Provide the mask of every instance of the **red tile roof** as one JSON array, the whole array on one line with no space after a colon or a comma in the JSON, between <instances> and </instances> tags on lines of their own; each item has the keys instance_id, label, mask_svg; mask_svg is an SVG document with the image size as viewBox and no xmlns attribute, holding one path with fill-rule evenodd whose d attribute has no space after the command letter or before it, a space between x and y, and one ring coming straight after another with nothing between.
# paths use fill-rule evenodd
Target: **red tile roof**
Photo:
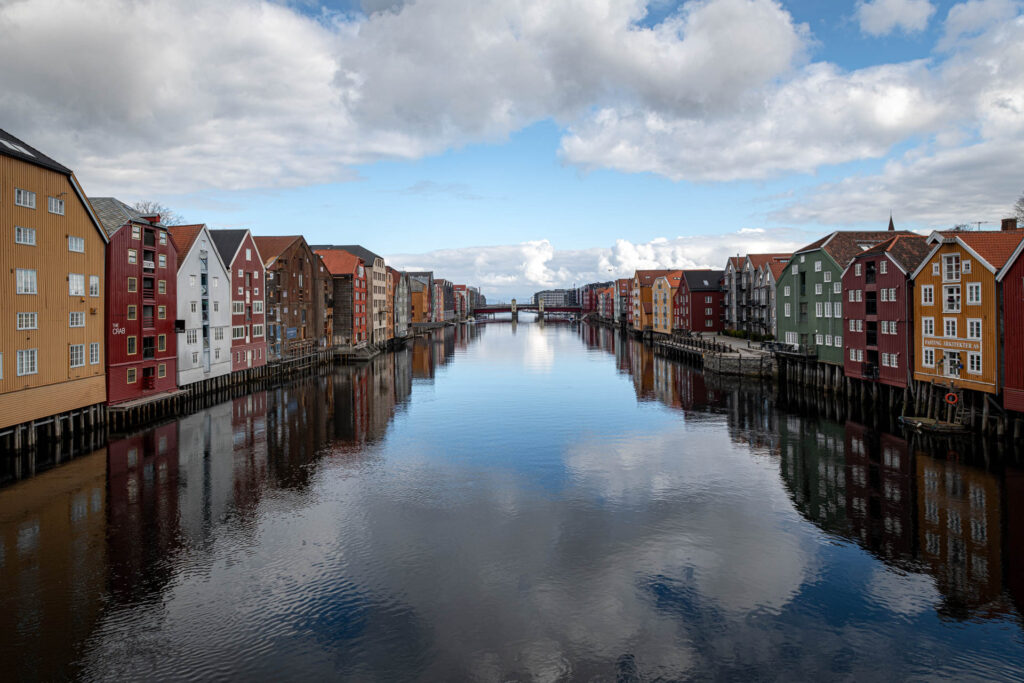
<instances>
[{"instance_id":1,"label":"red tile roof","mask_svg":"<svg viewBox=\"0 0 1024 683\"><path fill-rule=\"evenodd\" d=\"M315 251L320 257L329 272L333 275L351 275L355 273L359 265L363 264L362 259L344 250L332 249L322 249Z\"/></svg>"},{"instance_id":2,"label":"red tile roof","mask_svg":"<svg viewBox=\"0 0 1024 683\"><path fill-rule=\"evenodd\" d=\"M202 224L194 224L192 225L182 225L168 226L167 229L174 243L177 250L177 267L179 268L199 234L205 226Z\"/></svg>"},{"instance_id":3,"label":"red tile roof","mask_svg":"<svg viewBox=\"0 0 1024 683\"><path fill-rule=\"evenodd\" d=\"M784 265L792 255L788 253L778 253L776 254L748 254L747 258L751 261L751 265L756 269L771 261L777 260L781 260Z\"/></svg>"},{"instance_id":4,"label":"red tile roof","mask_svg":"<svg viewBox=\"0 0 1024 683\"><path fill-rule=\"evenodd\" d=\"M254 236L254 240L257 246L259 252L264 261L264 265L268 266L275 260L296 240L301 239L301 236L272 236L258 237Z\"/></svg>"},{"instance_id":5,"label":"red tile roof","mask_svg":"<svg viewBox=\"0 0 1024 683\"><path fill-rule=\"evenodd\" d=\"M777 280L784 270L789 260L781 261L773 261L769 262L769 267L774 279Z\"/></svg>"},{"instance_id":6,"label":"red tile roof","mask_svg":"<svg viewBox=\"0 0 1024 683\"><path fill-rule=\"evenodd\" d=\"M640 282L640 286L651 286L655 280L659 277L667 275L673 272L672 270L637 270L635 276Z\"/></svg>"},{"instance_id":7,"label":"red tile roof","mask_svg":"<svg viewBox=\"0 0 1024 683\"><path fill-rule=\"evenodd\" d=\"M1024 238L1024 229L1005 231L981 231L977 232L965 231L943 231L938 233L945 238L957 238L965 244L987 262L996 272L1002 268Z\"/></svg>"},{"instance_id":8,"label":"red tile roof","mask_svg":"<svg viewBox=\"0 0 1024 683\"><path fill-rule=\"evenodd\" d=\"M913 273L930 252L931 248L926 237L921 235L897 235L864 251L855 258L886 253L907 273Z\"/></svg>"},{"instance_id":9,"label":"red tile roof","mask_svg":"<svg viewBox=\"0 0 1024 683\"><path fill-rule=\"evenodd\" d=\"M796 251L795 253L802 253L812 251L820 248L832 257L841 268L845 268L853 258L869 247L889 239L897 235L913 235L917 233L902 231L874 230L876 231L835 231Z\"/></svg>"}]
</instances>

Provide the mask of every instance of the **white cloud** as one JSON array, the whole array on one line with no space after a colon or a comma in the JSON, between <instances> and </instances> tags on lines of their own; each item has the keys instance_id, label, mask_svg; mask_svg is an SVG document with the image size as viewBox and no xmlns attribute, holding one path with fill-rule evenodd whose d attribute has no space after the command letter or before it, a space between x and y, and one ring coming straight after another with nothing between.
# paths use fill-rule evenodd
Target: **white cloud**
<instances>
[{"instance_id":1,"label":"white cloud","mask_svg":"<svg viewBox=\"0 0 1024 683\"><path fill-rule=\"evenodd\" d=\"M422 254L396 254L384 256L388 263L396 268L414 270L434 270L437 276L463 283L479 284L488 297L505 300L526 295L542 289L564 287L631 276L636 269L675 268L723 268L728 257L741 253L770 253L790 251L816 239L818 233L783 228L745 229L729 233L655 239L645 243L636 243L620 238L613 246L578 250L558 250L547 239L514 245L488 246L440 250Z\"/></svg>"},{"instance_id":2,"label":"white cloud","mask_svg":"<svg viewBox=\"0 0 1024 683\"><path fill-rule=\"evenodd\" d=\"M929 20L935 11L934 5L928 0L863 0L857 5L856 15L862 31L873 36L881 36L886 35L898 29L908 33L923 31L927 26Z\"/></svg>"}]
</instances>

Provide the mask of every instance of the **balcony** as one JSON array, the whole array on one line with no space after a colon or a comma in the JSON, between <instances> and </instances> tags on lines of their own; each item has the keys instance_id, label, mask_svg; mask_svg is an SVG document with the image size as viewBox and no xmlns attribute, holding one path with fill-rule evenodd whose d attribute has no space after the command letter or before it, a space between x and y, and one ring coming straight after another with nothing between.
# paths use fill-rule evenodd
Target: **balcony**
<instances>
[{"instance_id":1,"label":"balcony","mask_svg":"<svg viewBox=\"0 0 1024 683\"><path fill-rule=\"evenodd\" d=\"M154 261L150 260L143 260L143 268L144 272L150 272L150 273L155 271L156 265Z\"/></svg>"}]
</instances>

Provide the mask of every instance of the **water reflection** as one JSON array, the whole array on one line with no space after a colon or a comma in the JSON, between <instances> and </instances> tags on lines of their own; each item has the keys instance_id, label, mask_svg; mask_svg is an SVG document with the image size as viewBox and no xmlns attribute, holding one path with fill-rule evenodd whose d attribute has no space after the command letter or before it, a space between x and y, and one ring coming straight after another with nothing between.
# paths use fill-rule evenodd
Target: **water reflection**
<instances>
[{"instance_id":1,"label":"water reflection","mask_svg":"<svg viewBox=\"0 0 1024 683\"><path fill-rule=\"evenodd\" d=\"M968 453L907 440L863 425L781 410L771 388L704 375L605 328L498 324L444 329L396 353L247 395L109 444L106 448L0 491L0 647L20 678L196 677L426 679L773 677L1018 677L1024 674L1020 622L1024 564L1024 470L969 464ZM531 352L544 372L528 372Z\"/></svg>"}]
</instances>

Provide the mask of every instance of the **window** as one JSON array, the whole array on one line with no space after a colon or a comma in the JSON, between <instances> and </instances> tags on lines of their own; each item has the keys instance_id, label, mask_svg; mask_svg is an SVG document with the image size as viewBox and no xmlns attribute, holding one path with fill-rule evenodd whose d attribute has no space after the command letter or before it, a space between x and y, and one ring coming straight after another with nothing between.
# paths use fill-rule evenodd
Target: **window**
<instances>
[{"instance_id":1,"label":"window","mask_svg":"<svg viewBox=\"0 0 1024 683\"><path fill-rule=\"evenodd\" d=\"M69 364L71 368L83 367L85 364L85 348L84 344L74 344L69 346L70 355Z\"/></svg>"},{"instance_id":2,"label":"window","mask_svg":"<svg viewBox=\"0 0 1024 683\"><path fill-rule=\"evenodd\" d=\"M213 305L213 311L215 312L219 312L219 301L214 300Z\"/></svg>"},{"instance_id":3,"label":"window","mask_svg":"<svg viewBox=\"0 0 1024 683\"><path fill-rule=\"evenodd\" d=\"M856 349L857 357L856 361L863 362L864 355L863 353L863 349Z\"/></svg>"},{"instance_id":4,"label":"window","mask_svg":"<svg viewBox=\"0 0 1024 683\"><path fill-rule=\"evenodd\" d=\"M129 277L127 280L127 291L131 293L132 292L137 292L137 279L133 277Z\"/></svg>"},{"instance_id":5,"label":"window","mask_svg":"<svg viewBox=\"0 0 1024 683\"><path fill-rule=\"evenodd\" d=\"M166 254L158 254L158 266L161 268L166 268L167 264L167 258Z\"/></svg>"},{"instance_id":6,"label":"window","mask_svg":"<svg viewBox=\"0 0 1024 683\"><path fill-rule=\"evenodd\" d=\"M261 324L254 324L252 327L252 337L264 337L263 327L265 327Z\"/></svg>"},{"instance_id":7,"label":"window","mask_svg":"<svg viewBox=\"0 0 1024 683\"><path fill-rule=\"evenodd\" d=\"M190 312L193 313L197 313L197 303L196 301L192 301L191 303L190 301Z\"/></svg>"},{"instance_id":8,"label":"window","mask_svg":"<svg viewBox=\"0 0 1024 683\"><path fill-rule=\"evenodd\" d=\"M784 293L783 291L784 296L790 296L791 292L791 287L787 285L788 286L784 286Z\"/></svg>"},{"instance_id":9,"label":"window","mask_svg":"<svg viewBox=\"0 0 1024 683\"><path fill-rule=\"evenodd\" d=\"M825 342L824 342L826 346L832 346L833 342L833 338L832 335L825 335Z\"/></svg>"},{"instance_id":10,"label":"window","mask_svg":"<svg viewBox=\"0 0 1024 683\"><path fill-rule=\"evenodd\" d=\"M37 277L36 270L32 269L16 269L16 294L37 294Z\"/></svg>"},{"instance_id":11,"label":"window","mask_svg":"<svg viewBox=\"0 0 1024 683\"><path fill-rule=\"evenodd\" d=\"M232 301L232 313L236 315L244 314L244 301Z\"/></svg>"},{"instance_id":12,"label":"window","mask_svg":"<svg viewBox=\"0 0 1024 683\"><path fill-rule=\"evenodd\" d=\"M128 355L133 355L137 353L137 340L136 336L127 336L126 339L126 347Z\"/></svg>"},{"instance_id":13,"label":"window","mask_svg":"<svg viewBox=\"0 0 1024 683\"><path fill-rule=\"evenodd\" d=\"M862 264L858 263L856 264L855 265L855 276L861 276L862 272Z\"/></svg>"},{"instance_id":14,"label":"window","mask_svg":"<svg viewBox=\"0 0 1024 683\"><path fill-rule=\"evenodd\" d=\"M888 300L888 290L884 288L880 290L880 301L883 302L887 302Z\"/></svg>"},{"instance_id":15,"label":"window","mask_svg":"<svg viewBox=\"0 0 1024 683\"><path fill-rule=\"evenodd\" d=\"M798 274L799 272L799 267L797 264L793 264L791 271L794 276Z\"/></svg>"},{"instance_id":16,"label":"window","mask_svg":"<svg viewBox=\"0 0 1024 683\"><path fill-rule=\"evenodd\" d=\"M879 270L880 274L886 274L887 272L887 262L888 261L882 260L879 265Z\"/></svg>"},{"instance_id":17,"label":"window","mask_svg":"<svg viewBox=\"0 0 1024 683\"><path fill-rule=\"evenodd\" d=\"M157 307L157 317L162 320L166 318L166 306L161 305Z\"/></svg>"},{"instance_id":18,"label":"window","mask_svg":"<svg viewBox=\"0 0 1024 683\"><path fill-rule=\"evenodd\" d=\"M938 262L936 262L932 264L932 275L935 276L939 276L940 274L940 266Z\"/></svg>"},{"instance_id":19,"label":"window","mask_svg":"<svg viewBox=\"0 0 1024 683\"><path fill-rule=\"evenodd\" d=\"M237 277L241 279L244 275L244 273L243 269L239 268L237 272Z\"/></svg>"},{"instance_id":20,"label":"window","mask_svg":"<svg viewBox=\"0 0 1024 683\"><path fill-rule=\"evenodd\" d=\"M65 212L64 200L52 196L48 198L48 211L51 213L64 216Z\"/></svg>"},{"instance_id":21,"label":"window","mask_svg":"<svg viewBox=\"0 0 1024 683\"><path fill-rule=\"evenodd\" d=\"M841 282L835 282L833 285L833 292L836 294L841 294Z\"/></svg>"},{"instance_id":22,"label":"window","mask_svg":"<svg viewBox=\"0 0 1024 683\"><path fill-rule=\"evenodd\" d=\"M880 324L880 328L881 334L888 334L888 322L886 321L881 321Z\"/></svg>"},{"instance_id":23,"label":"window","mask_svg":"<svg viewBox=\"0 0 1024 683\"><path fill-rule=\"evenodd\" d=\"M95 365L100 363L100 342L92 342L89 346L89 360L90 364Z\"/></svg>"},{"instance_id":24,"label":"window","mask_svg":"<svg viewBox=\"0 0 1024 683\"><path fill-rule=\"evenodd\" d=\"M133 224L131 228L132 233L131 236L133 240L141 240L141 226Z\"/></svg>"},{"instance_id":25,"label":"window","mask_svg":"<svg viewBox=\"0 0 1024 683\"><path fill-rule=\"evenodd\" d=\"M243 339L245 336L245 326L232 326L232 340Z\"/></svg>"},{"instance_id":26,"label":"window","mask_svg":"<svg viewBox=\"0 0 1024 683\"><path fill-rule=\"evenodd\" d=\"M823 302L816 302L815 307L815 313L816 317L823 317Z\"/></svg>"},{"instance_id":27,"label":"window","mask_svg":"<svg viewBox=\"0 0 1024 683\"><path fill-rule=\"evenodd\" d=\"M787 317L791 317L791 304L789 303L785 303L784 306L784 316Z\"/></svg>"},{"instance_id":28,"label":"window","mask_svg":"<svg viewBox=\"0 0 1024 683\"><path fill-rule=\"evenodd\" d=\"M157 338L157 351L166 351L166 334L160 334Z\"/></svg>"},{"instance_id":29,"label":"window","mask_svg":"<svg viewBox=\"0 0 1024 683\"><path fill-rule=\"evenodd\" d=\"M892 302L896 301L896 288L889 288L889 301Z\"/></svg>"},{"instance_id":30,"label":"window","mask_svg":"<svg viewBox=\"0 0 1024 683\"><path fill-rule=\"evenodd\" d=\"M851 361L856 361L856 350L852 348L849 351L849 357Z\"/></svg>"},{"instance_id":31,"label":"window","mask_svg":"<svg viewBox=\"0 0 1024 683\"><path fill-rule=\"evenodd\" d=\"M958 285L947 285L943 287L943 312L961 312L961 287Z\"/></svg>"},{"instance_id":32,"label":"window","mask_svg":"<svg viewBox=\"0 0 1024 683\"><path fill-rule=\"evenodd\" d=\"M815 286L815 294L817 295L821 295L822 293L822 283L816 283Z\"/></svg>"},{"instance_id":33,"label":"window","mask_svg":"<svg viewBox=\"0 0 1024 683\"><path fill-rule=\"evenodd\" d=\"M706 296L705 299L705 303L709 303L708 304L712 303L712 297L710 296Z\"/></svg>"},{"instance_id":34,"label":"window","mask_svg":"<svg viewBox=\"0 0 1024 683\"><path fill-rule=\"evenodd\" d=\"M960 254L947 254L942 257L943 268L942 272L943 282L957 282L961 279Z\"/></svg>"},{"instance_id":35,"label":"window","mask_svg":"<svg viewBox=\"0 0 1024 683\"><path fill-rule=\"evenodd\" d=\"M197 343L198 339L197 330L195 329L191 329L186 331L186 344L193 344Z\"/></svg>"},{"instance_id":36,"label":"window","mask_svg":"<svg viewBox=\"0 0 1024 683\"><path fill-rule=\"evenodd\" d=\"M137 305L127 305L127 320L137 320Z\"/></svg>"},{"instance_id":37,"label":"window","mask_svg":"<svg viewBox=\"0 0 1024 683\"><path fill-rule=\"evenodd\" d=\"M264 313L264 305L262 301L257 300L253 302L253 313Z\"/></svg>"},{"instance_id":38,"label":"window","mask_svg":"<svg viewBox=\"0 0 1024 683\"><path fill-rule=\"evenodd\" d=\"M193 365L197 365L199 361L199 353L197 352L193 352L192 355L192 363Z\"/></svg>"},{"instance_id":39,"label":"window","mask_svg":"<svg viewBox=\"0 0 1024 683\"><path fill-rule=\"evenodd\" d=\"M821 261L819 260L815 262L814 267L814 271L816 272L820 272L821 270Z\"/></svg>"},{"instance_id":40,"label":"window","mask_svg":"<svg viewBox=\"0 0 1024 683\"><path fill-rule=\"evenodd\" d=\"M854 332L856 331L856 322L854 319L850 319L849 322L849 331Z\"/></svg>"},{"instance_id":41,"label":"window","mask_svg":"<svg viewBox=\"0 0 1024 683\"><path fill-rule=\"evenodd\" d=\"M949 338L953 338L957 337L957 318L944 318L944 336Z\"/></svg>"},{"instance_id":42,"label":"window","mask_svg":"<svg viewBox=\"0 0 1024 683\"><path fill-rule=\"evenodd\" d=\"M981 304L982 293L981 292L981 282L967 283L967 305L974 305Z\"/></svg>"},{"instance_id":43,"label":"window","mask_svg":"<svg viewBox=\"0 0 1024 683\"><path fill-rule=\"evenodd\" d=\"M157 373L159 378L165 378L166 376L166 365L164 364L159 364L158 367L158 373Z\"/></svg>"},{"instance_id":44,"label":"window","mask_svg":"<svg viewBox=\"0 0 1024 683\"><path fill-rule=\"evenodd\" d=\"M69 327L75 328L80 327L85 327L85 312L69 312Z\"/></svg>"},{"instance_id":45,"label":"window","mask_svg":"<svg viewBox=\"0 0 1024 683\"><path fill-rule=\"evenodd\" d=\"M16 372L17 376L32 375L37 374L38 370L37 363L37 349L17 350L17 365Z\"/></svg>"},{"instance_id":46,"label":"window","mask_svg":"<svg viewBox=\"0 0 1024 683\"><path fill-rule=\"evenodd\" d=\"M15 240L16 244L20 244L33 246L36 245L36 229L17 226L15 228Z\"/></svg>"},{"instance_id":47,"label":"window","mask_svg":"<svg viewBox=\"0 0 1024 683\"><path fill-rule=\"evenodd\" d=\"M982 337L982 319L968 319L967 322L968 327L967 332L967 339L976 339L980 340Z\"/></svg>"},{"instance_id":48,"label":"window","mask_svg":"<svg viewBox=\"0 0 1024 683\"><path fill-rule=\"evenodd\" d=\"M815 337L815 343L818 345L823 345L824 341L824 338L822 334L816 334Z\"/></svg>"},{"instance_id":49,"label":"window","mask_svg":"<svg viewBox=\"0 0 1024 683\"><path fill-rule=\"evenodd\" d=\"M824 282L828 283L832 281L832 275L831 271L825 271L824 275L823 276Z\"/></svg>"},{"instance_id":50,"label":"window","mask_svg":"<svg viewBox=\"0 0 1024 683\"><path fill-rule=\"evenodd\" d=\"M160 232L159 235L159 244L164 247L167 243L167 233L165 232Z\"/></svg>"},{"instance_id":51,"label":"window","mask_svg":"<svg viewBox=\"0 0 1024 683\"><path fill-rule=\"evenodd\" d=\"M934 349L930 348L924 348L922 356L922 366L927 367L933 368L935 364L935 356Z\"/></svg>"},{"instance_id":52,"label":"window","mask_svg":"<svg viewBox=\"0 0 1024 683\"><path fill-rule=\"evenodd\" d=\"M85 276L82 274L70 273L68 277L69 289L69 296L85 296Z\"/></svg>"},{"instance_id":53,"label":"window","mask_svg":"<svg viewBox=\"0 0 1024 683\"><path fill-rule=\"evenodd\" d=\"M858 332L862 332L863 330L863 320L859 319L857 320L856 321L856 331Z\"/></svg>"},{"instance_id":54,"label":"window","mask_svg":"<svg viewBox=\"0 0 1024 683\"><path fill-rule=\"evenodd\" d=\"M971 260L963 260L961 266L962 271L965 275L971 273Z\"/></svg>"},{"instance_id":55,"label":"window","mask_svg":"<svg viewBox=\"0 0 1024 683\"><path fill-rule=\"evenodd\" d=\"M100 295L99 288L100 283L99 280L99 276L94 276L89 276L89 297L97 297Z\"/></svg>"},{"instance_id":56,"label":"window","mask_svg":"<svg viewBox=\"0 0 1024 683\"><path fill-rule=\"evenodd\" d=\"M25 330L38 329L38 314L35 312L17 312L17 330Z\"/></svg>"},{"instance_id":57,"label":"window","mask_svg":"<svg viewBox=\"0 0 1024 683\"><path fill-rule=\"evenodd\" d=\"M859 289L855 290L856 298L857 303L862 301L862 297L863 291Z\"/></svg>"},{"instance_id":58,"label":"window","mask_svg":"<svg viewBox=\"0 0 1024 683\"><path fill-rule=\"evenodd\" d=\"M840 348L842 347L842 338L840 335L836 335L833 340L833 343L835 347Z\"/></svg>"},{"instance_id":59,"label":"window","mask_svg":"<svg viewBox=\"0 0 1024 683\"><path fill-rule=\"evenodd\" d=\"M930 317L925 317L921 319L922 321L922 336L934 336L934 318Z\"/></svg>"},{"instance_id":60,"label":"window","mask_svg":"<svg viewBox=\"0 0 1024 683\"><path fill-rule=\"evenodd\" d=\"M245 257L247 261L251 260L251 250L250 248L246 248L245 253Z\"/></svg>"},{"instance_id":61,"label":"window","mask_svg":"<svg viewBox=\"0 0 1024 683\"><path fill-rule=\"evenodd\" d=\"M934 287L931 285L921 286L921 301L922 305L932 305L934 302Z\"/></svg>"},{"instance_id":62,"label":"window","mask_svg":"<svg viewBox=\"0 0 1024 683\"><path fill-rule=\"evenodd\" d=\"M33 209L36 209L36 196L34 192L18 188L15 188L15 205Z\"/></svg>"},{"instance_id":63,"label":"window","mask_svg":"<svg viewBox=\"0 0 1024 683\"><path fill-rule=\"evenodd\" d=\"M851 289L849 290L848 291L848 300L853 303L856 299L855 300L856 294L856 290Z\"/></svg>"},{"instance_id":64,"label":"window","mask_svg":"<svg viewBox=\"0 0 1024 683\"><path fill-rule=\"evenodd\" d=\"M72 236L68 236L68 248L70 252L84 253L85 247L85 242L84 238Z\"/></svg>"},{"instance_id":65,"label":"window","mask_svg":"<svg viewBox=\"0 0 1024 683\"><path fill-rule=\"evenodd\" d=\"M196 278L194 274L190 275L189 276L189 286L194 288L196 284Z\"/></svg>"},{"instance_id":66,"label":"window","mask_svg":"<svg viewBox=\"0 0 1024 683\"><path fill-rule=\"evenodd\" d=\"M159 280L157 284L158 284L158 293L161 294L166 294L166 280Z\"/></svg>"},{"instance_id":67,"label":"window","mask_svg":"<svg viewBox=\"0 0 1024 683\"><path fill-rule=\"evenodd\" d=\"M982 374L982 356L980 353L970 352L968 354L968 372L972 374Z\"/></svg>"},{"instance_id":68,"label":"window","mask_svg":"<svg viewBox=\"0 0 1024 683\"><path fill-rule=\"evenodd\" d=\"M133 249L128 249L128 264L137 264L137 250Z\"/></svg>"},{"instance_id":69,"label":"window","mask_svg":"<svg viewBox=\"0 0 1024 683\"><path fill-rule=\"evenodd\" d=\"M128 368L126 374L126 384L132 384L136 383L137 375L137 370L134 368Z\"/></svg>"},{"instance_id":70,"label":"window","mask_svg":"<svg viewBox=\"0 0 1024 683\"><path fill-rule=\"evenodd\" d=\"M214 351L214 359L219 361L221 349L219 348L215 348Z\"/></svg>"}]
</instances>

